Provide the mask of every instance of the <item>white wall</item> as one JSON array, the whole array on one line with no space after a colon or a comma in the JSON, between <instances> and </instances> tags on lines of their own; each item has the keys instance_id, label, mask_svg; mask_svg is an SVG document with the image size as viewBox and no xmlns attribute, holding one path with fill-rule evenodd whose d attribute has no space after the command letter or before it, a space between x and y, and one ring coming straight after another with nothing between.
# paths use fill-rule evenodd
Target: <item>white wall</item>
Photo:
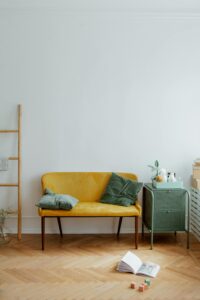
<instances>
[{"instance_id":1,"label":"white wall","mask_svg":"<svg viewBox=\"0 0 200 300\"><path fill-rule=\"evenodd\" d=\"M23 232L40 232L40 225L35 204L40 196L40 177L44 172L53 171L124 171L137 173L141 181L148 182L151 174L147 166L157 158L166 169L175 171L188 186L191 172L192 161L199 156L200 100L199 82L200 78L200 7L198 1L164 1L162 7L159 1L143 1L62 1L0 1L0 128L14 128L16 124L16 105L20 102L23 106L22 136ZM112 232L116 225L113 220L96 220L66 220L65 232ZM1 156L15 155L17 140L1 136L0 149ZM1 207L13 206L16 199L16 192L1 188ZM16 163L12 162L8 173L0 173L0 180L15 180ZM48 227L49 232L57 231L56 223L52 220ZM132 231L132 224L128 220L124 225L124 231ZM7 226L14 230L16 221L11 219Z\"/></svg>"}]
</instances>

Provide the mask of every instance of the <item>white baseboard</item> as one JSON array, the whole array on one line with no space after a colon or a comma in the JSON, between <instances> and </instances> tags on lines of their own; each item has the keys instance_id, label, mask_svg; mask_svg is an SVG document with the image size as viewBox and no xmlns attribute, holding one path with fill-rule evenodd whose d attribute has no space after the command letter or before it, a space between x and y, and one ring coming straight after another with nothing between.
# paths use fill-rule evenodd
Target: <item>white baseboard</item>
<instances>
[{"instance_id":1,"label":"white baseboard","mask_svg":"<svg viewBox=\"0 0 200 300\"><path fill-rule=\"evenodd\" d=\"M77 218L61 218L63 233L74 234L108 234L116 233L118 226L118 218L105 217ZM38 234L41 233L41 221L39 216L23 216L22 221L22 233ZM121 229L120 233L134 233L134 222L133 218L124 217L122 223ZM47 218L45 224L45 232L54 234L55 233L59 233L58 226L56 218ZM17 217L9 217L6 221L6 231L10 233L17 233Z\"/></svg>"}]
</instances>

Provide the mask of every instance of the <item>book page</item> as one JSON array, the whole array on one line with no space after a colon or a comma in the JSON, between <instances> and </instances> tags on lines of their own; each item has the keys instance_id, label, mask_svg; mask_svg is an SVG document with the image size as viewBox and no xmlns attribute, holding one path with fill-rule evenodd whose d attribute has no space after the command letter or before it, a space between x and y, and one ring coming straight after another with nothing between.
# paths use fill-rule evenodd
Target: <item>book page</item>
<instances>
[{"instance_id":1,"label":"book page","mask_svg":"<svg viewBox=\"0 0 200 300\"><path fill-rule=\"evenodd\" d=\"M129 251L125 254L125 256L120 260L125 263L129 266L130 266L133 271L133 273L137 273L141 266L142 266L142 262L136 255Z\"/></svg>"},{"instance_id":2,"label":"book page","mask_svg":"<svg viewBox=\"0 0 200 300\"><path fill-rule=\"evenodd\" d=\"M145 262L147 263L143 263L141 267L139 269L137 273L138 274L140 274L152 277L156 277L156 276L160 269L160 266L156 264L149 262Z\"/></svg>"}]
</instances>

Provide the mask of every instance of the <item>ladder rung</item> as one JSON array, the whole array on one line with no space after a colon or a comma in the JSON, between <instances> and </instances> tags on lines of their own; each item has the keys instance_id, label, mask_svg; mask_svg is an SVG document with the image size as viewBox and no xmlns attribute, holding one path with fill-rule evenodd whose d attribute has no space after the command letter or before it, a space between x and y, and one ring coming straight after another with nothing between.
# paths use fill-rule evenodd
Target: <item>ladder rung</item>
<instances>
[{"instance_id":1,"label":"ladder rung","mask_svg":"<svg viewBox=\"0 0 200 300\"><path fill-rule=\"evenodd\" d=\"M20 131L16 130L0 130L0 133L18 133Z\"/></svg>"},{"instance_id":2,"label":"ladder rung","mask_svg":"<svg viewBox=\"0 0 200 300\"><path fill-rule=\"evenodd\" d=\"M19 160L19 157L10 157L7 159L12 160Z\"/></svg>"},{"instance_id":3,"label":"ladder rung","mask_svg":"<svg viewBox=\"0 0 200 300\"><path fill-rule=\"evenodd\" d=\"M18 184L12 184L7 183L3 184L0 184L0 187L18 187Z\"/></svg>"}]
</instances>

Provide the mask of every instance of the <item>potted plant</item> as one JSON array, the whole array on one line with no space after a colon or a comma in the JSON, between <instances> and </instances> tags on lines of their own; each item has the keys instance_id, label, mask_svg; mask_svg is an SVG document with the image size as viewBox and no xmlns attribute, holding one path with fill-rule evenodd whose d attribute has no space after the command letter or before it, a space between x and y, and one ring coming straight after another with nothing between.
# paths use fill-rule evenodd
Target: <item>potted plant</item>
<instances>
[{"instance_id":1,"label":"potted plant","mask_svg":"<svg viewBox=\"0 0 200 300\"><path fill-rule=\"evenodd\" d=\"M152 181L155 180L156 177L159 176L160 171L159 162L157 159L154 164L155 165L148 165L148 167L150 167L152 172L153 172L152 178L151 176Z\"/></svg>"},{"instance_id":2,"label":"potted plant","mask_svg":"<svg viewBox=\"0 0 200 300\"><path fill-rule=\"evenodd\" d=\"M5 231L5 223L6 217L10 214L14 214L17 212L7 209L9 210L1 209L0 210L0 244L2 244L6 243L10 241L10 239Z\"/></svg>"}]
</instances>

